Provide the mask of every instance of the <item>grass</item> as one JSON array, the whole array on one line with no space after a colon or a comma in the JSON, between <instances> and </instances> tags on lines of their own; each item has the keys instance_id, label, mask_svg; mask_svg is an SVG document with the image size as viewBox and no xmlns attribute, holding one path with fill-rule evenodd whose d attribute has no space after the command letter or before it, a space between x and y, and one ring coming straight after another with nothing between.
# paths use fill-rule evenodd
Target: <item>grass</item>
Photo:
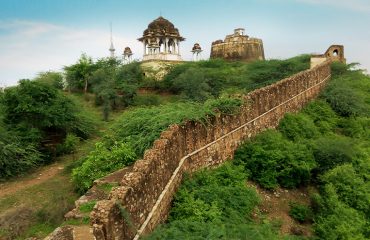
<instances>
[{"instance_id":1,"label":"grass","mask_svg":"<svg viewBox=\"0 0 370 240\"><path fill-rule=\"evenodd\" d=\"M91 201L86 203L85 203L80 206L79 208L80 212L84 213L88 213L92 211L97 201Z\"/></svg>"}]
</instances>

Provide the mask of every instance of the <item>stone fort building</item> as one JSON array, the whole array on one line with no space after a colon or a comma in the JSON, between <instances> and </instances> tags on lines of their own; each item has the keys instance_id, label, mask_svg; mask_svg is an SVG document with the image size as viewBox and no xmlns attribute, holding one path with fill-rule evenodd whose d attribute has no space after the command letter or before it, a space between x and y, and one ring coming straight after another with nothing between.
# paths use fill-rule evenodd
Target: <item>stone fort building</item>
<instances>
[{"instance_id":1,"label":"stone fort building","mask_svg":"<svg viewBox=\"0 0 370 240\"><path fill-rule=\"evenodd\" d=\"M248 62L256 60L265 60L264 52L263 43L261 39L251 38L243 32L246 30L242 28L237 28L239 29L235 29L233 34L227 35L224 41L218 40L212 43L211 52L210 58L222 58L228 60L235 60L244 61Z\"/></svg>"}]
</instances>

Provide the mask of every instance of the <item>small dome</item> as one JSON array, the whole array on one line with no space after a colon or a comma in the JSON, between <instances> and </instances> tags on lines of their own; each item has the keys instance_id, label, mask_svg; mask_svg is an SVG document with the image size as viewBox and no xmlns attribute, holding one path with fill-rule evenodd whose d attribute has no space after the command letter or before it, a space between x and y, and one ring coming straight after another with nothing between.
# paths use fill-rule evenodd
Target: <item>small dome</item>
<instances>
[{"instance_id":1,"label":"small dome","mask_svg":"<svg viewBox=\"0 0 370 240\"><path fill-rule=\"evenodd\" d=\"M179 30L168 20L160 16L149 24L147 28L143 33L143 37L138 39L141 41L145 38L150 37L158 37L165 36L178 38L181 41L185 40L184 38L180 36Z\"/></svg>"},{"instance_id":2,"label":"small dome","mask_svg":"<svg viewBox=\"0 0 370 240\"><path fill-rule=\"evenodd\" d=\"M193 51L197 50L201 50L201 47L199 43L195 43L192 49Z\"/></svg>"},{"instance_id":3,"label":"small dome","mask_svg":"<svg viewBox=\"0 0 370 240\"><path fill-rule=\"evenodd\" d=\"M125 47L123 54L126 55L132 55L132 51L131 51L130 47Z\"/></svg>"}]
</instances>

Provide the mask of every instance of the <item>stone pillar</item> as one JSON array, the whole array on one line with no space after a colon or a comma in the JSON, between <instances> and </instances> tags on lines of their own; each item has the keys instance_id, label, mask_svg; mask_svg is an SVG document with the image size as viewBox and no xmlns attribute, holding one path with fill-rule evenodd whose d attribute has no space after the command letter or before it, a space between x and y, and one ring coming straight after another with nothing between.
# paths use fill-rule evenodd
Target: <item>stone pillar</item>
<instances>
[{"instance_id":1,"label":"stone pillar","mask_svg":"<svg viewBox=\"0 0 370 240\"><path fill-rule=\"evenodd\" d=\"M180 42L181 41L177 40L177 54L180 55Z\"/></svg>"},{"instance_id":2,"label":"stone pillar","mask_svg":"<svg viewBox=\"0 0 370 240\"><path fill-rule=\"evenodd\" d=\"M143 48L144 52L143 50L143 55L146 55L146 42L144 39L143 44L144 50Z\"/></svg>"}]
</instances>

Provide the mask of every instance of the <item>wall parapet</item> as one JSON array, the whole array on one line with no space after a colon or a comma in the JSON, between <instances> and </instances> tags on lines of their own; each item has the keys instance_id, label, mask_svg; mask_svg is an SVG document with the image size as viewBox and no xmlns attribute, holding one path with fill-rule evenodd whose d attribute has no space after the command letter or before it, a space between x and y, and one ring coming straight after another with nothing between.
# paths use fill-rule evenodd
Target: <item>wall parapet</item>
<instances>
[{"instance_id":1,"label":"wall parapet","mask_svg":"<svg viewBox=\"0 0 370 240\"><path fill-rule=\"evenodd\" d=\"M97 240L130 239L137 239L142 235L149 233L160 223L166 220L173 196L180 183L185 172L193 172L201 168L218 165L233 157L234 152L241 142L254 136L265 129L276 127L285 113L298 111L309 101L317 96L320 91L331 76L330 62L328 61L318 66L299 73L276 83L254 91L243 97L244 103L239 113L232 115L220 115L210 118L210 123L206 126L200 123L189 121L181 125L173 125L161 134L160 138L154 142L153 147L145 152L143 159L136 161L129 172L125 173L118 187L113 188L107 200L103 200L98 202L90 216L94 234Z\"/></svg>"}]
</instances>

